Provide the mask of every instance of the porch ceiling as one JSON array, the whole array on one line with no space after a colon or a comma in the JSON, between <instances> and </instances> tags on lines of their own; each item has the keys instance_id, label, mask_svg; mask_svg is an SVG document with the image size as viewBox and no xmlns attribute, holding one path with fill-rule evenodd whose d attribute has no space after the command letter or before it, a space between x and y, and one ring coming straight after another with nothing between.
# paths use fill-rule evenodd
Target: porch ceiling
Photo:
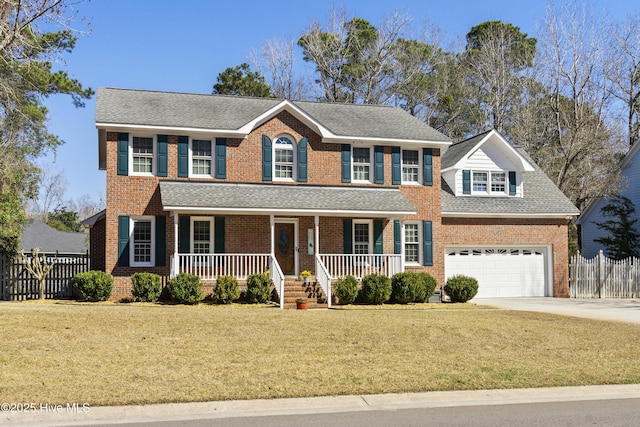
<instances>
[{"instance_id":1,"label":"porch ceiling","mask_svg":"<svg viewBox=\"0 0 640 427\"><path fill-rule=\"evenodd\" d=\"M161 181L159 185L163 209L167 211L178 211L262 215L277 214L286 215L357 216L395 218L401 218L405 215L413 215L417 213L413 204L396 188L325 187L304 185L267 184L213 183L174 181Z\"/></svg>"}]
</instances>

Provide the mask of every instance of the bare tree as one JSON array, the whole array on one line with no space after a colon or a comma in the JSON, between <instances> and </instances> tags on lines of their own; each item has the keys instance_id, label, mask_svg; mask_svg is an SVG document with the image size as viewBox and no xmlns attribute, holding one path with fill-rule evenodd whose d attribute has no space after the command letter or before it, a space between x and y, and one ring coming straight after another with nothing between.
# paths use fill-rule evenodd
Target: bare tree
<instances>
[{"instance_id":1,"label":"bare tree","mask_svg":"<svg viewBox=\"0 0 640 427\"><path fill-rule=\"evenodd\" d=\"M540 119L545 123L537 125L546 132L541 146L531 147L529 151L542 158L547 157L549 162L542 166L556 184L574 203L578 208L582 208L591 200L611 193L619 175L618 162L622 148L610 116L611 92L608 86L612 63L606 41L604 14L571 4L562 4L556 7L548 6L543 27L537 32L541 35L537 59L537 76L545 90L536 100L537 107L541 108Z\"/></svg>"},{"instance_id":2,"label":"bare tree","mask_svg":"<svg viewBox=\"0 0 640 427\"><path fill-rule=\"evenodd\" d=\"M30 215L39 219L46 224L48 220L48 216L52 211L65 205L65 195L68 184L63 171L57 170L49 166L42 166L40 170L38 198L31 200L28 209Z\"/></svg>"},{"instance_id":3,"label":"bare tree","mask_svg":"<svg viewBox=\"0 0 640 427\"><path fill-rule=\"evenodd\" d=\"M613 38L613 57L615 66L611 75L612 87L612 93L621 103L621 115L626 127L629 146L633 146L640 138L640 12L629 17L625 23L613 26L612 34Z\"/></svg>"},{"instance_id":4,"label":"bare tree","mask_svg":"<svg viewBox=\"0 0 640 427\"><path fill-rule=\"evenodd\" d=\"M271 88L271 94L275 97L281 99L306 99L305 85L305 81L296 74L295 59L295 42L293 41L280 38L266 39L258 50L253 49L250 54L251 62L258 71L265 75Z\"/></svg>"},{"instance_id":5,"label":"bare tree","mask_svg":"<svg viewBox=\"0 0 640 427\"><path fill-rule=\"evenodd\" d=\"M55 258L48 258L44 255L40 254L41 248L34 248L30 255L25 255L24 251L21 251L20 258L22 266L35 278L39 281L39 299L44 300L46 296L44 295L46 279L49 273L56 263L57 261L57 252Z\"/></svg>"}]
</instances>

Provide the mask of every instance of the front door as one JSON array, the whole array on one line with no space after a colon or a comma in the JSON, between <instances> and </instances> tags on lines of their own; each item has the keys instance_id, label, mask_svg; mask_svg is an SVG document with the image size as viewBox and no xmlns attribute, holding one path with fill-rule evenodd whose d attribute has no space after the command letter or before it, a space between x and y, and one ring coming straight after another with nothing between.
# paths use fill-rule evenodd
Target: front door
<instances>
[{"instance_id":1,"label":"front door","mask_svg":"<svg viewBox=\"0 0 640 427\"><path fill-rule=\"evenodd\" d=\"M275 223L275 255L284 275L296 275L295 266L295 230L294 223Z\"/></svg>"}]
</instances>

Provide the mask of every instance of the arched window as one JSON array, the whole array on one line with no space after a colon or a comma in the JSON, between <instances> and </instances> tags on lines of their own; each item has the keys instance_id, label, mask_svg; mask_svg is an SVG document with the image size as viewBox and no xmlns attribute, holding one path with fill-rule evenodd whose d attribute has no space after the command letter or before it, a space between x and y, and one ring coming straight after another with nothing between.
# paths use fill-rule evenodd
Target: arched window
<instances>
[{"instance_id":1,"label":"arched window","mask_svg":"<svg viewBox=\"0 0 640 427\"><path fill-rule=\"evenodd\" d=\"M280 136L275 140L274 147L274 179L279 180L295 180L295 175L294 177L296 151L293 139L287 136Z\"/></svg>"}]
</instances>

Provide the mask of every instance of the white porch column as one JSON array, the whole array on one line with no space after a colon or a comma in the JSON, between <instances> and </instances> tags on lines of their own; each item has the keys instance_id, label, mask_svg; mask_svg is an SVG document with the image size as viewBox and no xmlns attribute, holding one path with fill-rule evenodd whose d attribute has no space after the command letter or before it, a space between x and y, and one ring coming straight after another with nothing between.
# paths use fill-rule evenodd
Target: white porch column
<instances>
[{"instance_id":1,"label":"white porch column","mask_svg":"<svg viewBox=\"0 0 640 427\"><path fill-rule=\"evenodd\" d=\"M314 218L315 227L314 234L315 234L314 239L314 255L318 255L319 253L319 217L317 214Z\"/></svg>"},{"instance_id":2,"label":"white porch column","mask_svg":"<svg viewBox=\"0 0 640 427\"><path fill-rule=\"evenodd\" d=\"M275 217L272 213L272 215L270 215L270 226L271 234L270 247L270 251L271 255L275 255L275 246L274 242L275 232Z\"/></svg>"},{"instance_id":3,"label":"white porch column","mask_svg":"<svg viewBox=\"0 0 640 427\"><path fill-rule=\"evenodd\" d=\"M179 239L178 230L178 226L179 218L178 214L175 210L173 213L174 227L174 253L173 260L174 264L173 267L175 275L179 274L178 268L179 268L178 244L178 237Z\"/></svg>"},{"instance_id":4,"label":"white porch column","mask_svg":"<svg viewBox=\"0 0 640 427\"><path fill-rule=\"evenodd\" d=\"M400 229L401 257L401 262L400 264L401 268L401 272L405 272L405 222L404 220L400 220Z\"/></svg>"}]
</instances>

